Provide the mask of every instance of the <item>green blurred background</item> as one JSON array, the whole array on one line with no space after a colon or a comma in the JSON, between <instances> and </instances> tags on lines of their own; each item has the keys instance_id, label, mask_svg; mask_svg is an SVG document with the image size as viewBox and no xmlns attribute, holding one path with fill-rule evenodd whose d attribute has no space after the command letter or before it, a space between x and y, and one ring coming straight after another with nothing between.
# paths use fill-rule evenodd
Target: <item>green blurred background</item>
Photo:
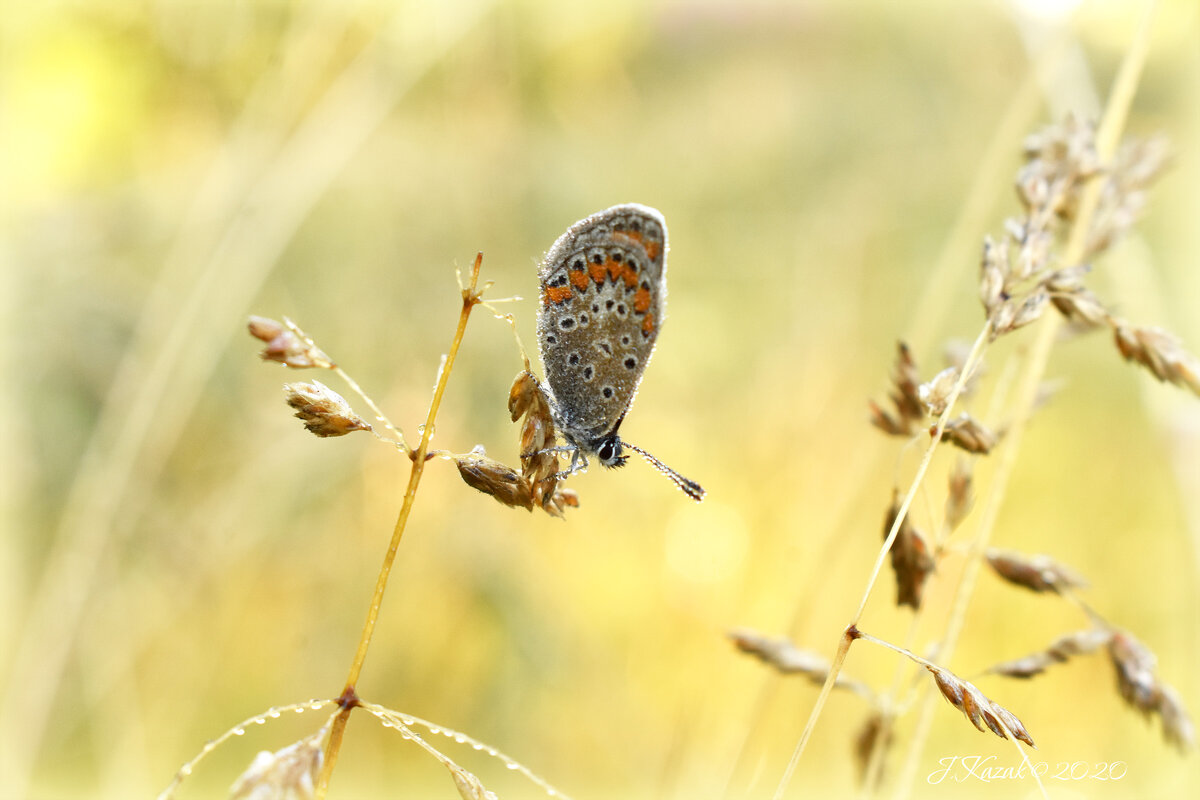
<instances>
[{"instance_id":1,"label":"green blurred background","mask_svg":"<svg viewBox=\"0 0 1200 800\"><path fill-rule=\"evenodd\" d=\"M910 475L919 451L868 428L865 400L884 397L896 339L908 336L928 376L940 367L944 341L973 338L982 322L975 289L979 240L1017 210L1010 182L1024 134L1067 110L1095 116L1139 20L1141 3L1101 2L1043 17L1002 2L326 2L5 2L2 7L2 307L6 402L0 562L0 790L5 798L151 797L206 740L267 707L340 693L407 476L406 461L365 434L327 442L306 434L281 401L281 382L326 377L260 363L243 323L247 313L293 317L415 438L460 305L454 274L482 250L492 298L509 297L524 344L533 349L537 259L571 221L618 202L640 201L664 212L671 235L669 319L624 434L709 489L696 506L642 462L572 478L583 504L563 521L502 507L465 486L449 463L430 464L400 554L359 691L367 699L453 727L502 749L575 798L769 797L817 694L734 653L723 634L734 625L787 634L828 656L862 594L893 485ZM1200 402L1120 362L1106 336L1065 342L1050 367L1063 386L1030 427L994 543L1057 556L1091 578L1090 603L1158 653L1161 676L1199 711ZM1200 36L1194 0L1162 1L1129 130L1169 135L1176 153L1139 229L1098 266L1092 286L1131 320L1168 327L1200 351ZM1200 787L1197 756L1181 757L1115 695L1111 667L1097 655L1024 683L980 679L980 688L1019 715L1040 745L1035 760L1127 763L1123 781L1050 782L1053 797L1180 797ZM483 311L472 318L437 427L436 446L516 461L516 432L504 404L521 359L508 326ZM1085 625L1069 605L1009 588L983 575L952 668L966 676ZM357 714L351 721L331 797L453 797L446 773L416 748ZM1028 781L929 785L923 779L947 755L987 754L1014 765L1017 752L941 702L913 791L917 797L1032 797ZM789 796L845 796L856 789L851 740L868 712L858 697L836 695L824 713ZM314 713L252 730L209 760L179 796L220 796L258 750L281 748L319 724ZM446 749L504 797L543 796L500 765L451 745ZM899 642L908 628L885 574L862 626ZM893 655L865 644L852 650L848 673L885 687L897 666ZM943 566L920 642L939 630L960 563ZM929 530L945 497L940 459L914 517ZM1018 334L994 348L991 374L1029 338Z\"/></svg>"}]
</instances>

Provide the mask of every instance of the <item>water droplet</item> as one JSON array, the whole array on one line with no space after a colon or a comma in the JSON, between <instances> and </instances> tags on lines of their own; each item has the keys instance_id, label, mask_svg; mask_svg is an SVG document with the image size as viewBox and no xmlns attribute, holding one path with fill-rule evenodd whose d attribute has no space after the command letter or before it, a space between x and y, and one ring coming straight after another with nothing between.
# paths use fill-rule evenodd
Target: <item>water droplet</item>
<instances>
[{"instance_id":1,"label":"water droplet","mask_svg":"<svg viewBox=\"0 0 1200 800\"><path fill-rule=\"evenodd\" d=\"M504 762L507 769L512 770L517 770L521 767L517 762L510 760L506 759Z\"/></svg>"},{"instance_id":2,"label":"water droplet","mask_svg":"<svg viewBox=\"0 0 1200 800\"><path fill-rule=\"evenodd\" d=\"M235 728L231 733L236 736L241 736L245 734L245 730L242 728Z\"/></svg>"},{"instance_id":3,"label":"water droplet","mask_svg":"<svg viewBox=\"0 0 1200 800\"><path fill-rule=\"evenodd\" d=\"M262 725L266 723L266 719L261 717L260 718L256 718L254 721L255 724Z\"/></svg>"},{"instance_id":4,"label":"water droplet","mask_svg":"<svg viewBox=\"0 0 1200 800\"><path fill-rule=\"evenodd\" d=\"M464 734L460 733L456 733L453 738L456 742L460 744L464 744L467 740L467 738Z\"/></svg>"},{"instance_id":5,"label":"water droplet","mask_svg":"<svg viewBox=\"0 0 1200 800\"><path fill-rule=\"evenodd\" d=\"M179 771L180 775L185 776L190 776L192 773L192 767L190 764L186 764L181 767Z\"/></svg>"}]
</instances>

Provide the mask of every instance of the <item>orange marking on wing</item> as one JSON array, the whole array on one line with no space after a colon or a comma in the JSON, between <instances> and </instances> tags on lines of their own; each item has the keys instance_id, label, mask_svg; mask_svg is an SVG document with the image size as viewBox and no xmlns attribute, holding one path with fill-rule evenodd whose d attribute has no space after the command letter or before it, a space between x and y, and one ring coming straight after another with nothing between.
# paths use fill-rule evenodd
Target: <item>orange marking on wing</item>
<instances>
[{"instance_id":1,"label":"orange marking on wing","mask_svg":"<svg viewBox=\"0 0 1200 800\"><path fill-rule=\"evenodd\" d=\"M639 246L644 250L651 261L657 260L661 253L661 243L653 240L648 240L642 232L638 231L620 231L613 234L614 239L619 238L623 238Z\"/></svg>"},{"instance_id":2,"label":"orange marking on wing","mask_svg":"<svg viewBox=\"0 0 1200 800\"><path fill-rule=\"evenodd\" d=\"M573 270L569 272L569 281L582 292L588 288L589 280L586 271L582 270Z\"/></svg>"},{"instance_id":3,"label":"orange marking on wing","mask_svg":"<svg viewBox=\"0 0 1200 800\"><path fill-rule=\"evenodd\" d=\"M605 265L604 263L599 264L591 263L589 266L590 275L593 281L598 285L603 285L607 272Z\"/></svg>"},{"instance_id":4,"label":"orange marking on wing","mask_svg":"<svg viewBox=\"0 0 1200 800\"><path fill-rule=\"evenodd\" d=\"M638 282L638 272L636 267L632 263L627 263L621 273L621 277L623 280L627 289L630 289L636 286Z\"/></svg>"},{"instance_id":5,"label":"orange marking on wing","mask_svg":"<svg viewBox=\"0 0 1200 800\"><path fill-rule=\"evenodd\" d=\"M623 270L623 267L620 262L616 261L609 257L606 261L604 265L607 272L614 282L618 280Z\"/></svg>"},{"instance_id":6,"label":"orange marking on wing","mask_svg":"<svg viewBox=\"0 0 1200 800\"><path fill-rule=\"evenodd\" d=\"M547 286L544 291L543 296L543 300L544 304L559 303L571 298L573 293L570 286L555 287L551 286Z\"/></svg>"},{"instance_id":7,"label":"orange marking on wing","mask_svg":"<svg viewBox=\"0 0 1200 800\"><path fill-rule=\"evenodd\" d=\"M642 326L642 331L648 335L653 335L655 328L655 319L653 313L648 313L644 319Z\"/></svg>"},{"instance_id":8,"label":"orange marking on wing","mask_svg":"<svg viewBox=\"0 0 1200 800\"><path fill-rule=\"evenodd\" d=\"M638 313L645 313L650 309L651 301L650 292L644 288L639 288L634 297L634 310Z\"/></svg>"}]
</instances>

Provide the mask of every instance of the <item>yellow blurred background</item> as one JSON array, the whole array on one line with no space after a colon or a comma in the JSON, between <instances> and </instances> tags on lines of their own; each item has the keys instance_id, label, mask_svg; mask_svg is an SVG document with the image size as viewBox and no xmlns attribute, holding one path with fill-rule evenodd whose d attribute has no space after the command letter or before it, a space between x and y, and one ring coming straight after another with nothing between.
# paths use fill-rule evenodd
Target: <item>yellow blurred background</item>
<instances>
[{"instance_id":1,"label":"yellow blurred background","mask_svg":"<svg viewBox=\"0 0 1200 800\"><path fill-rule=\"evenodd\" d=\"M939 369L945 340L972 340L983 323L976 291L979 240L1018 210L1010 184L1024 135L1068 110L1095 117L1140 19L1141 2L1097 2L1059 9L995 2L439 2L87 2L4 3L1 21L3 347L7 400L0 510L0 797L123 798L154 796L207 740L268 707L340 693L407 478L407 462L367 435L318 441L289 416L280 384L326 377L261 363L243 324L248 313L294 318L415 438L460 305L454 275L482 250L490 297L525 297L505 306L533 353L537 260L572 221L618 202L648 203L665 213L671 238L669 319L623 434L706 487L709 499L696 506L641 461L571 478L582 504L562 521L505 508L464 485L449 462L429 464L358 691L368 699L464 732L507 752L573 798L769 798L817 695L804 679L781 679L732 649L724 634L737 625L785 635L828 656L863 592L894 483L906 481L920 452L867 426L866 399L883 398L897 338L908 337L927 376ZM1061 389L1028 430L994 544L1058 557L1091 579L1088 602L1157 652L1160 676L1200 711L1200 401L1122 362L1103 334L1063 343L1050 366ZM1128 319L1167 328L1200 351L1200 33L1195 0L1161 1L1129 131L1169 135L1176 153L1136 232L1098 264L1091 285ZM1124 762L1122 781L1047 781L1053 797L1180 797L1200 790L1197 755L1182 757L1116 695L1111 667L1098 655L1055 668L1030 683L980 678L979 688L1022 718L1047 762ZM435 446L516 461L517 433L504 404L521 359L509 327L482 311L472 318L436 429ZM1087 625L1070 605L981 576L952 668L964 677ZM356 714L331 787L331 797L455 797L445 771L409 742ZM825 710L787 796L846 796L857 790L851 740L869 712L859 697L837 694ZM1017 764L1017 752L940 701L913 796L1035 797L1029 781L929 785L924 778L945 756L978 754ZM207 760L179 797L220 797L257 751L279 749L320 725L312 713L252 729ZM502 797L545 796L494 760L438 741ZM893 579L884 574L862 627L902 642L911 615L892 608ZM897 665L892 653L864 644L851 651L847 673L885 688ZM949 558L930 590L922 643L939 631L962 559ZM913 514L928 529L941 512L945 465L941 459ZM995 347L990 376L1030 338L1022 331ZM899 754L915 719L901 720Z\"/></svg>"}]
</instances>

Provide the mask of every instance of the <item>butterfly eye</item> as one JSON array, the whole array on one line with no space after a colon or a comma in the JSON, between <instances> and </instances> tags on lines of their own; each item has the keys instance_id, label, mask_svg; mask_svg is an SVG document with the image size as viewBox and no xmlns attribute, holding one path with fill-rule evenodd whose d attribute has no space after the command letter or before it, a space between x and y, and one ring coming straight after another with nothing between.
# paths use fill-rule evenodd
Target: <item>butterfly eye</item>
<instances>
[{"instance_id":1,"label":"butterfly eye","mask_svg":"<svg viewBox=\"0 0 1200 800\"><path fill-rule=\"evenodd\" d=\"M605 467L616 467L623 466L626 460L622 453L621 441L614 436L614 437L603 442L597 451L597 457Z\"/></svg>"}]
</instances>

